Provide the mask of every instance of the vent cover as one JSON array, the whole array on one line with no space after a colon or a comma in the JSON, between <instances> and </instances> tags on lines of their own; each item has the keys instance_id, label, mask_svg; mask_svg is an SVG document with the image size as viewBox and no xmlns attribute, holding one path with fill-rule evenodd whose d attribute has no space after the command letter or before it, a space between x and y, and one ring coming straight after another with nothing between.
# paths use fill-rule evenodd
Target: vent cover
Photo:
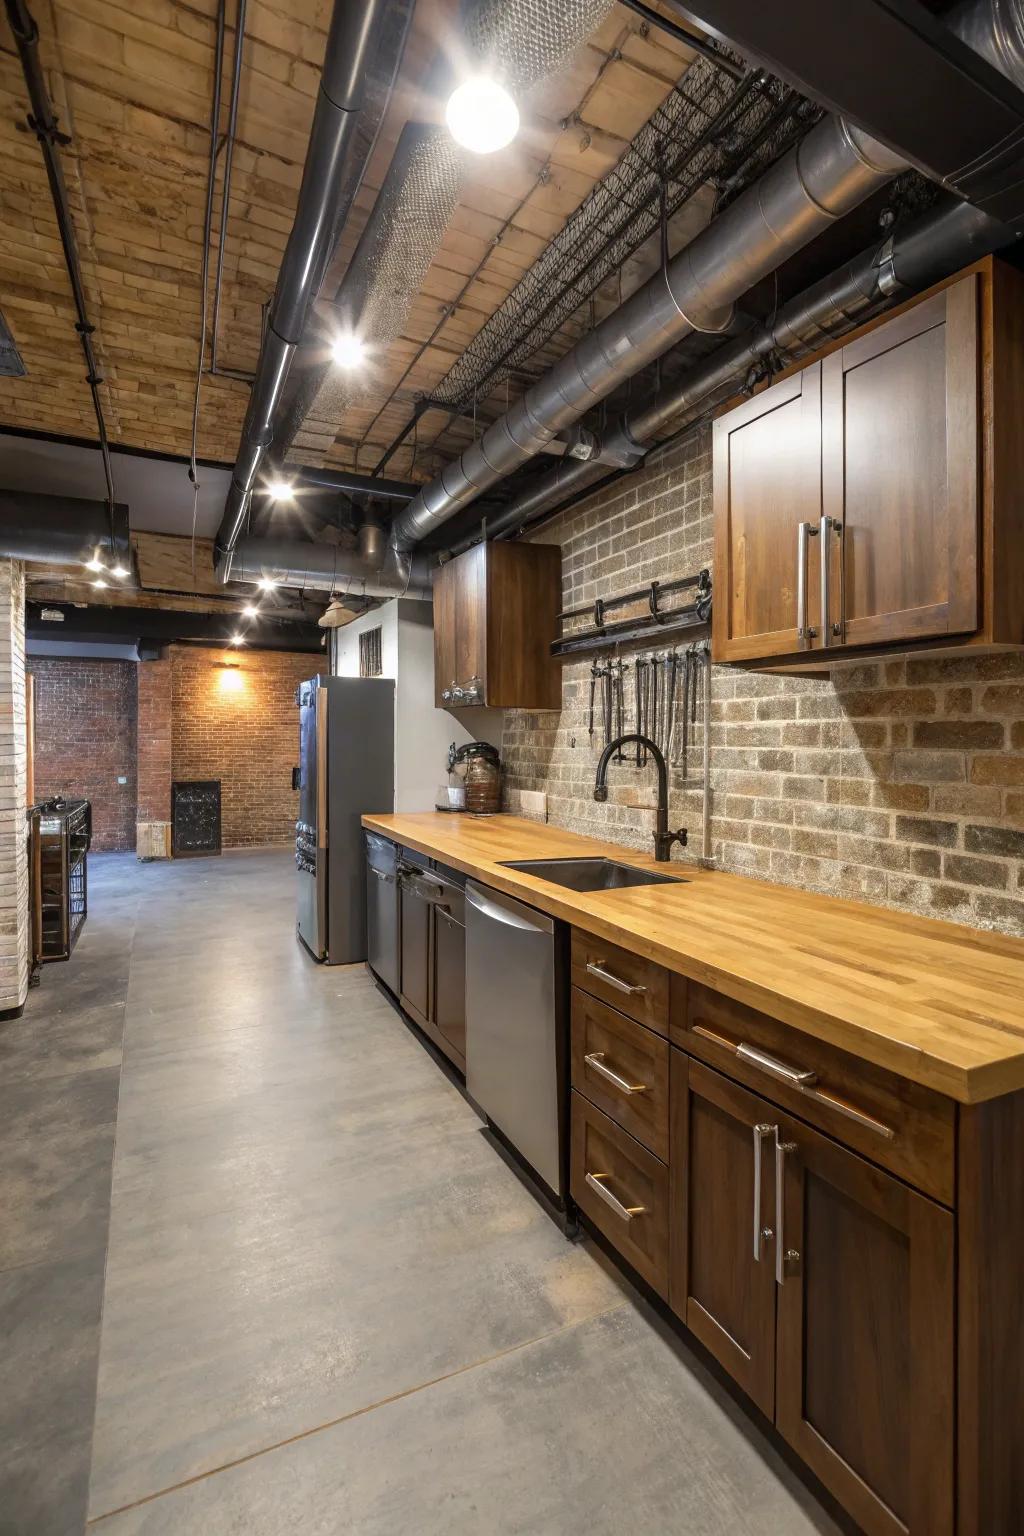
<instances>
[{"instance_id":1,"label":"vent cover","mask_svg":"<svg viewBox=\"0 0 1024 1536\"><path fill-rule=\"evenodd\" d=\"M0 376L22 377L27 375L27 370L19 353L11 331L2 313L0 313Z\"/></svg>"}]
</instances>

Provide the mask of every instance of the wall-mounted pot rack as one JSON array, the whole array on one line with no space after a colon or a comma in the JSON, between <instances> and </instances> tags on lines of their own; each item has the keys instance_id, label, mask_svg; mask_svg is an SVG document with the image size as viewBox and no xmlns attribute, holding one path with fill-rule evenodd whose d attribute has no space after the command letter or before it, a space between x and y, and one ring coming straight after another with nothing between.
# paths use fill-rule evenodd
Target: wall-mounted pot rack
<instances>
[{"instance_id":1,"label":"wall-mounted pot rack","mask_svg":"<svg viewBox=\"0 0 1024 1536\"><path fill-rule=\"evenodd\" d=\"M576 657L600 652L614 646L632 643L657 642L707 627L710 622L712 601L712 585L710 571L705 568L695 575L665 582L654 581L641 588L611 597L596 599L594 603L562 611L557 615L561 624L586 617L592 617L592 627L562 636L551 645L551 654L556 657ZM646 601L649 613L611 622L606 621L609 611L635 604ZM666 609L662 604L666 594L694 590L693 602Z\"/></svg>"}]
</instances>

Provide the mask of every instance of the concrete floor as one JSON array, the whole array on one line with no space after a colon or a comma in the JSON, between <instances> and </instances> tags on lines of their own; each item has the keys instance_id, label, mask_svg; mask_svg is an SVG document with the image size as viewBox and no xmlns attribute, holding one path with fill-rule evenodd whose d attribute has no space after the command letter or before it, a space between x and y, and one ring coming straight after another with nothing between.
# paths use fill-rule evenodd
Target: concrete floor
<instances>
[{"instance_id":1,"label":"concrete floor","mask_svg":"<svg viewBox=\"0 0 1024 1536\"><path fill-rule=\"evenodd\" d=\"M494 1149L475 1113L359 968L318 968L295 942L290 854L260 852L158 866L110 855L92 860L92 913L72 963L48 968L21 1021L0 1026L0 1335L0 1536L80 1536L87 1519L108 1536L456 1535L607 1536L808 1536L837 1530L708 1373L588 1244L570 1245Z\"/></svg>"}]
</instances>

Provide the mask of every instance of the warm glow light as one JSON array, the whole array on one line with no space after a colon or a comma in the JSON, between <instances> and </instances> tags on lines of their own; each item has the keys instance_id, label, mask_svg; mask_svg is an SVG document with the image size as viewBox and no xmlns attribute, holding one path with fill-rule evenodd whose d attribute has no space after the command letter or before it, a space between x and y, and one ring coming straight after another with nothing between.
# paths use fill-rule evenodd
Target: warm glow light
<instances>
[{"instance_id":1,"label":"warm glow light","mask_svg":"<svg viewBox=\"0 0 1024 1536\"><path fill-rule=\"evenodd\" d=\"M222 663L217 674L219 690L223 693L238 693L243 691L245 687L245 679L237 663Z\"/></svg>"},{"instance_id":2,"label":"warm glow light","mask_svg":"<svg viewBox=\"0 0 1024 1536\"><path fill-rule=\"evenodd\" d=\"M291 482L283 480L275 480L268 483L266 487L267 493L273 501L287 501L294 498L294 488Z\"/></svg>"},{"instance_id":3,"label":"warm glow light","mask_svg":"<svg viewBox=\"0 0 1024 1536\"><path fill-rule=\"evenodd\" d=\"M486 76L477 76L463 82L453 91L446 108L446 122L453 137L458 144L476 154L490 154L507 146L515 137L519 127L519 112L514 100L498 81Z\"/></svg>"},{"instance_id":4,"label":"warm glow light","mask_svg":"<svg viewBox=\"0 0 1024 1536\"><path fill-rule=\"evenodd\" d=\"M268 592L276 588L277 582L272 578L264 576L260 578L258 584L261 589Z\"/></svg>"},{"instance_id":5,"label":"warm glow light","mask_svg":"<svg viewBox=\"0 0 1024 1536\"><path fill-rule=\"evenodd\" d=\"M110 574L119 579L123 579L128 577L130 573L128 569L119 563L111 568Z\"/></svg>"},{"instance_id":6,"label":"warm glow light","mask_svg":"<svg viewBox=\"0 0 1024 1536\"><path fill-rule=\"evenodd\" d=\"M85 562L85 568L93 572L100 572L104 570L102 562L96 556Z\"/></svg>"},{"instance_id":7,"label":"warm glow light","mask_svg":"<svg viewBox=\"0 0 1024 1536\"><path fill-rule=\"evenodd\" d=\"M234 646L242 646L245 642L245 636L239 632L230 637L229 643Z\"/></svg>"},{"instance_id":8,"label":"warm glow light","mask_svg":"<svg viewBox=\"0 0 1024 1536\"><path fill-rule=\"evenodd\" d=\"M253 619L259 616L259 610L254 604L249 604L242 608L242 615L249 619Z\"/></svg>"},{"instance_id":9,"label":"warm glow light","mask_svg":"<svg viewBox=\"0 0 1024 1536\"><path fill-rule=\"evenodd\" d=\"M97 578L91 583L94 588L106 588L109 584L101 578Z\"/></svg>"},{"instance_id":10,"label":"warm glow light","mask_svg":"<svg viewBox=\"0 0 1024 1536\"><path fill-rule=\"evenodd\" d=\"M333 364L343 369L352 369L360 367L366 361L367 351L364 342L354 333L339 333L332 342L331 353Z\"/></svg>"}]
</instances>

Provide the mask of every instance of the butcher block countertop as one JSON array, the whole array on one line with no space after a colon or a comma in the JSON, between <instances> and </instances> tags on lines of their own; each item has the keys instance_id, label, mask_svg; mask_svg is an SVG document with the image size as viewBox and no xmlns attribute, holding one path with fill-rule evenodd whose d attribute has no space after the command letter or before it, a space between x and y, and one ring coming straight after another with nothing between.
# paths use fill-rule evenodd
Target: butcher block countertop
<instances>
[{"instance_id":1,"label":"butcher block countertop","mask_svg":"<svg viewBox=\"0 0 1024 1536\"><path fill-rule=\"evenodd\" d=\"M1024 1087L1024 941L701 868L679 860L657 866L651 855L507 815L484 818L438 813L363 816L363 825L604 939L634 951L820 1039L964 1103L981 1102ZM600 856L685 877L686 882L581 894L501 866L504 860Z\"/></svg>"}]
</instances>

